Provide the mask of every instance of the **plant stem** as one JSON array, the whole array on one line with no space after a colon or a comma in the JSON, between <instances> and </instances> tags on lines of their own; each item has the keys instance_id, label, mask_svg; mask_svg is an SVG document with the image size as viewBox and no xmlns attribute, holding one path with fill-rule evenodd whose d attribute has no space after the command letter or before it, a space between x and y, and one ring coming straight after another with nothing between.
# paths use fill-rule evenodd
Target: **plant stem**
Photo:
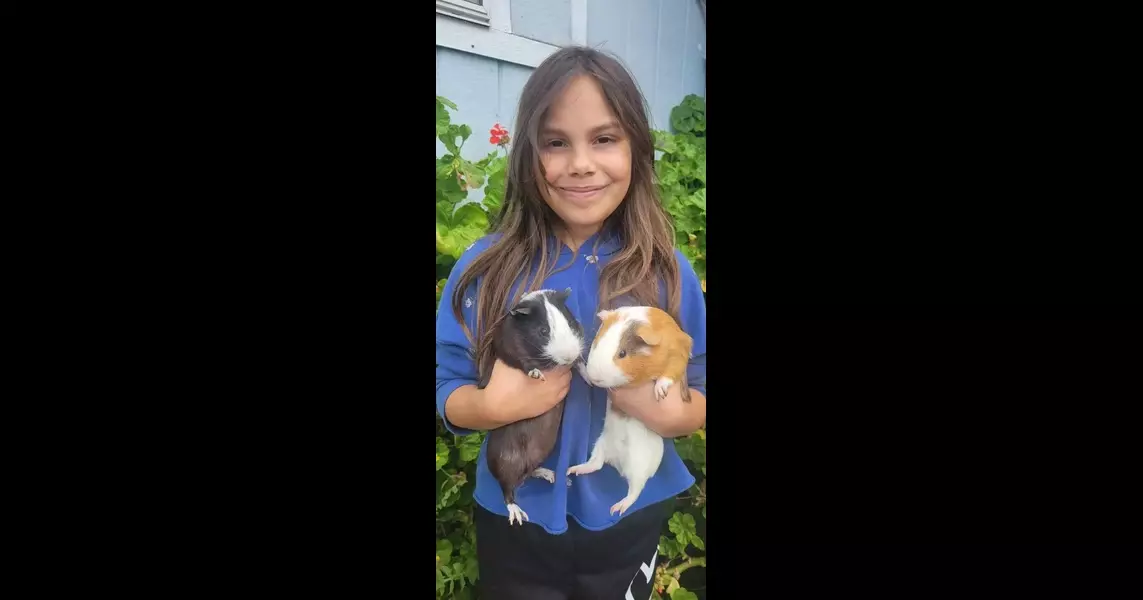
<instances>
[{"instance_id":1,"label":"plant stem","mask_svg":"<svg viewBox=\"0 0 1143 600\"><path fill-rule=\"evenodd\" d=\"M674 567L675 576L676 578L681 577L682 573L693 567L706 567L706 557L698 557L696 558L690 558L684 563Z\"/></svg>"}]
</instances>

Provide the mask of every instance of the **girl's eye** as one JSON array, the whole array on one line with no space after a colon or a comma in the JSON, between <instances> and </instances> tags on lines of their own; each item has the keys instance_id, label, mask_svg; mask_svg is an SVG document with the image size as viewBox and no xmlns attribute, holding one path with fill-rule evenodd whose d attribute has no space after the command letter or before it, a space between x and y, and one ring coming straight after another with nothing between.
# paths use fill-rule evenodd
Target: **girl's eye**
<instances>
[{"instance_id":1,"label":"girl's eye","mask_svg":"<svg viewBox=\"0 0 1143 600\"><path fill-rule=\"evenodd\" d=\"M597 140L601 143L607 143L615 141L612 137L608 136L604 136Z\"/></svg>"},{"instance_id":2,"label":"girl's eye","mask_svg":"<svg viewBox=\"0 0 1143 600\"><path fill-rule=\"evenodd\" d=\"M561 147L564 143L563 141L559 140L552 140L547 144L551 147Z\"/></svg>"},{"instance_id":3,"label":"girl's eye","mask_svg":"<svg viewBox=\"0 0 1143 600\"><path fill-rule=\"evenodd\" d=\"M621 350L618 354L618 356L620 359L625 358L626 354L627 354L625 350Z\"/></svg>"}]
</instances>

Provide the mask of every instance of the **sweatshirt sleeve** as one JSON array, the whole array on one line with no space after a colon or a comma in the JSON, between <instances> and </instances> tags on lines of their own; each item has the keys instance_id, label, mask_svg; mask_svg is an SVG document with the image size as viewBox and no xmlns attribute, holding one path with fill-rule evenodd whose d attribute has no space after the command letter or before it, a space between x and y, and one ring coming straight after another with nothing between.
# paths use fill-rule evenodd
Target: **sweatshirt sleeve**
<instances>
[{"instance_id":1,"label":"sweatshirt sleeve","mask_svg":"<svg viewBox=\"0 0 1143 600\"><path fill-rule=\"evenodd\" d=\"M474 357L474 351L452 309L452 298L456 283L463 271L476 255L488 247L487 239L482 239L466 251L455 264L442 291L440 303L438 307L436 330L436 408L446 428L456 435L468 435L476 432L455 426L446 417L445 404L451 394L458 388L465 385L475 385L478 381L478 372ZM475 326L476 285L470 285L462 302L462 313L470 330Z\"/></svg>"},{"instance_id":2,"label":"sweatshirt sleeve","mask_svg":"<svg viewBox=\"0 0 1143 600\"><path fill-rule=\"evenodd\" d=\"M680 266L681 286L680 311L680 327L693 338L692 354L687 371L688 386L706 396L706 313L705 300L700 281L689 260L676 248L676 256Z\"/></svg>"}]
</instances>

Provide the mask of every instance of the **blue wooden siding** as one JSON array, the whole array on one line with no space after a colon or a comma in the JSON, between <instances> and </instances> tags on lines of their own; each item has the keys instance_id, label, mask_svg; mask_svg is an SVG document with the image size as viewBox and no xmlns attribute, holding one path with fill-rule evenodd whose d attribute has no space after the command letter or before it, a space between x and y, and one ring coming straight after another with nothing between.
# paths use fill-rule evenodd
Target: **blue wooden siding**
<instances>
[{"instance_id":1,"label":"blue wooden siding","mask_svg":"<svg viewBox=\"0 0 1143 600\"><path fill-rule=\"evenodd\" d=\"M705 67L704 52L706 41L705 21L696 0L632 0L621 2L610 0L587 0L587 45L616 54L633 74L651 108L653 128L669 130L669 111L689 93L705 96Z\"/></svg>"},{"instance_id":2,"label":"blue wooden siding","mask_svg":"<svg viewBox=\"0 0 1143 600\"><path fill-rule=\"evenodd\" d=\"M511 0L511 28L513 34L556 46L564 46L572 43L571 30L571 0Z\"/></svg>"},{"instance_id":3,"label":"blue wooden siding","mask_svg":"<svg viewBox=\"0 0 1143 600\"><path fill-rule=\"evenodd\" d=\"M437 46L436 93L453 101L459 108L452 115L453 123L466 124L473 128L473 136L466 144L462 153L466 158L478 159L493 149L489 141L489 131L496 122L514 133L516 112L520 94L533 69L523 66ZM444 152L444 146L438 141L438 156Z\"/></svg>"},{"instance_id":4,"label":"blue wooden siding","mask_svg":"<svg viewBox=\"0 0 1143 600\"><path fill-rule=\"evenodd\" d=\"M587 0L587 43L618 57L634 75L651 109L652 126L658 129L669 129L670 109L691 93L705 96L705 22L696 0ZM436 50L436 94L449 98L459 106L452 121L469 125L474 130L462 153L466 158L477 160L493 150L487 131L497 122L515 134L515 118L519 96L532 68L438 46ZM512 0L512 26L514 34L556 45L569 44L571 33L570 2L562 0ZM437 157L445 153L445 147L437 140ZM482 193L471 194L479 199Z\"/></svg>"}]
</instances>

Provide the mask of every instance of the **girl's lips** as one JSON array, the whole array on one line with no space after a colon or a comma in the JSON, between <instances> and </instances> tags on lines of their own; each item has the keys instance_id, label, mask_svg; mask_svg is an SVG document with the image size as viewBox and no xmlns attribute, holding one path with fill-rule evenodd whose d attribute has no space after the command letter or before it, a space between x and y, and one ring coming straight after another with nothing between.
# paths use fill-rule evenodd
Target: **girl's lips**
<instances>
[{"instance_id":1,"label":"girl's lips","mask_svg":"<svg viewBox=\"0 0 1143 600\"><path fill-rule=\"evenodd\" d=\"M561 193L568 199L581 201L592 199L599 195L606 186L578 187L574 188L562 187L560 189Z\"/></svg>"}]
</instances>

